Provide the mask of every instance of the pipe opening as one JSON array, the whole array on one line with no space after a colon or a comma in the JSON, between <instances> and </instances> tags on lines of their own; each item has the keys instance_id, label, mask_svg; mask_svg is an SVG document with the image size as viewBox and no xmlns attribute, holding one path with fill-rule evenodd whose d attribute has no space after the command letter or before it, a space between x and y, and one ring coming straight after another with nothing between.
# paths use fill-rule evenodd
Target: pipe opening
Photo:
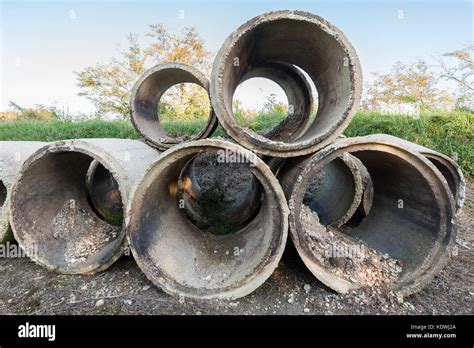
<instances>
[{"instance_id":1,"label":"pipe opening","mask_svg":"<svg viewBox=\"0 0 474 348\"><path fill-rule=\"evenodd\" d=\"M179 177L177 195L177 204L186 215L200 230L219 235L234 233L243 228L255 217L261 206L261 185L252 173L248 163L226 163L222 161L219 155L204 152L196 155L184 166Z\"/></svg>"},{"instance_id":2,"label":"pipe opening","mask_svg":"<svg viewBox=\"0 0 474 348\"><path fill-rule=\"evenodd\" d=\"M208 90L210 84L204 75L192 67L179 63L168 63L156 66L146 71L134 86L131 99L131 119L134 126L141 135L151 145L159 149L164 150L178 143L192 139L206 138L217 128L217 121L210 104ZM182 124L173 120L177 114L185 114L191 119L197 120L184 128ZM187 95L191 98L183 98L177 103L171 101ZM177 136L178 133L186 133L182 136ZM168 128L168 133L164 128Z\"/></svg>"},{"instance_id":3,"label":"pipe opening","mask_svg":"<svg viewBox=\"0 0 474 348\"><path fill-rule=\"evenodd\" d=\"M210 113L210 101L207 91L201 86L195 83L179 83L168 88L159 99L156 112L156 119L165 134L165 138L172 138L174 142L180 142L191 138L198 135L208 122L208 118ZM184 123L178 121L184 119L188 121Z\"/></svg>"},{"instance_id":4,"label":"pipe opening","mask_svg":"<svg viewBox=\"0 0 474 348\"><path fill-rule=\"evenodd\" d=\"M294 113L293 106L289 107L288 97L280 85L268 78L256 77L252 77L238 85L233 97L233 112L236 118L236 123L243 127L253 126L258 129L256 133L263 134L274 129L278 124ZM242 99L248 102L253 104L246 109L246 105L242 105Z\"/></svg>"},{"instance_id":5,"label":"pipe opening","mask_svg":"<svg viewBox=\"0 0 474 348\"><path fill-rule=\"evenodd\" d=\"M230 210L223 210L230 218L246 222L237 232L225 234L206 233L191 221L180 204L175 204L180 186L184 189L194 180L206 187L214 187L212 180L214 169L202 169L203 174L210 170L210 175L199 175L200 163L208 164L210 158L222 156L233 164L232 155L245 156L240 158L249 158L253 154L232 143L219 140L202 140L182 145L163 154L142 179L135 192L133 203L129 205L127 230L132 251L139 266L150 279L168 293L196 298L238 298L251 292L268 278L280 259L286 238L286 221L287 208L282 191L270 170L260 159L256 158L256 165L246 164L248 168L261 186L260 208L255 210L255 216L244 211L249 208L240 203L230 205ZM250 190L252 180L246 173L244 182L238 184L243 192ZM189 196L183 196L191 201L190 210L198 207L192 214L199 211L199 207L192 199L193 190L187 190ZM237 202L244 198L235 190L236 195L230 194ZM215 181L224 180L216 176ZM232 177L227 183L235 181ZM190 174L194 170L198 175ZM246 217L251 217L248 223Z\"/></svg>"},{"instance_id":6,"label":"pipe opening","mask_svg":"<svg viewBox=\"0 0 474 348\"><path fill-rule=\"evenodd\" d=\"M312 152L308 148L316 148L320 143L340 134L354 113L360 96L361 81L360 67L354 50L343 34L332 25L318 16L298 11L277 11L258 16L237 29L234 34L227 39L217 57L212 76L214 84L212 88L214 109L223 126L232 136L251 148L266 154L282 155L286 151ZM306 72L315 85L318 95L318 108L316 117L305 133L295 138L273 140L242 128L236 123L236 116L232 110L232 101L237 87L244 76L255 67L275 63L295 66Z\"/></svg>"},{"instance_id":7,"label":"pipe opening","mask_svg":"<svg viewBox=\"0 0 474 348\"><path fill-rule=\"evenodd\" d=\"M335 158L320 170L311 171L308 175L310 177L302 203L318 214L320 221L323 225L329 225L340 226L348 221L354 214L361 201L362 189L360 172L357 166L347 156Z\"/></svg>"},{"instance_id":8,"label":"pipe opening","mask_svg":"<svg viewBox=\"0 0 474 348\"><path fill-rule=\"evenodd\" d=\"M257 109L257 115L251 115L254 119L253 125L261 130L256 132L275 141L287 142L297 138L303 134L309 126L315 115L313 102L317 92L313 82L305 72L294 65L277 62L271 62L257 66L253 66L245 73L240 82L233 97L233 111L236 117L237 124L242 127L247 127L249 120L242 119L242 111L235 107L242 94L246 99L257 98L262 105L261 108L262 116ZM286 103L276 104L276 96L279 96L280 100L286 98ZM263 90L265 86L268 91L266 97ZM251 89L255 85L263 87Z\"/></svg>"},{"instance_id":9,"label":"pipe opening","mask_svg":"<svg viewBox=\"0 0 474 348\"><path fill-rule=\"evenodd\" d=\"M7 194L7 190L5 185L4 185L3 181L0 180L0 207L4 207L3 206L5 203Z\"/></svg>"},{"instance_id":10,"label":"pipe opening","mask_svg":"<svg viewBox=\"0 0 474 348\"><path fill-rule=\"evenodd\" d=\"M308 175L294 189L292 196L298 208L294 210L295 222L296 244L305 262L315 275L325 284L338 291L345 292L349 289L366 286L386 286L410 293L420 288L445 260L448 242L451 237L451 208L449 196L445 194L443 199L442 183L437 175L411 155L379 147L379 149L354 149L351 154L359 159L369 173L373 187L373 194L370 209L366 216L356 223L349 222L338 228L331 226L324 214L331 207L332 199L319 199L317 213L312 210L305 199L308 188L316 192L321 192L320 198L325 198L324 192L330 180L316 181L317 188L311 188L315 183ZM334 165L334 159L343 154L344 150L337 150L319 160L312 163L311 173L326 172ZM344 190L353 191L353 186L350 180L337 180ZM331 178L336 182L338 172Z\"/></svg>"},{"instance_id":11,"label":"pipe opening","mask_svg":"<svg viewBox=\"0 0 474 348\"><path fill-rule=\"evenodd\" d=\"M14 209L22 214L14 214L15 235L22 245L28 248L35 247L37 261L49 268L57 269L67 273L85 273L93 271L110 260L121 246L123 240L122 225L124 207L118 185L113 175L100 160L87 153L54 149L56 152L49 150L29 164L20 177L15 189Z\"/></svg>"}]
</instances>

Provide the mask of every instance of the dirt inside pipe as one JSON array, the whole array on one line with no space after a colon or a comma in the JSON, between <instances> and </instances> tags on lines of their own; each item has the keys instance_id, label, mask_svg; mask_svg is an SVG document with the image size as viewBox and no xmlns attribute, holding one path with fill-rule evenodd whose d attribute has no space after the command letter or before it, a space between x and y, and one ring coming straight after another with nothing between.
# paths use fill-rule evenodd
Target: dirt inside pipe
<instances>
[{"instance_id":1,"label":"dirt inside pipe","mask_svg":"<svg viewBox=\"0 0 474 348\"><path fill-rule=\"evenodd\" d=\"M64 259L67 264L71 266L85 262L92 256L97 254L111 242L117 238L122 227L109 224L105 224L101 221L94 218L80 202L72 199L66 202L54 218L51 232L54 239L64 241Z\"/></svg>"},{"instance_id":2,"label":"dirt inside pipe","mask_svg":"<svg viewBox=\"0 0 474 348\"><path fill-rule=\"evenodd\" d=\"M107 178L106 183L114 182L118 186L111 172L99 163L100 175L87 176L89 170L96 159L87 154L71 151L47 152L40 158L32 163L22 174L14 193L13 216L16 227L16 237L22 246L28 249L36 248L37 254L32 258L49 268L68 273L85 273L96 270L108 262L122 241L122 223L111 224L110 217L104 218L98 211L111 211L107 197L108 191L104 190L103 181L96 178ZM121 216L123 216L123 202L119 192ZM89 200L92 192L96 206ZM104 193L106 197L98 197ZM96 179L88 181L91 177Z\"/></svg>"},{"instance_id":3,"label":"dirt inside pipe","mask_svg":"<svg viewBox=\"0 0 474 348\"><path fill-rule=\"evenodd\" d=\"M180 176L178 184L177 204L184 204L183 210L188 218L200 229L218 235L233 233L241 229L254 218L261 206L261 187L251 171L248 163L224 163L220 161L218 155L211 153L200 153L192 158L185 167Z\"/></svg>"},{"instance_id":4,"label":"dirt inside pipe","mask_svg":"<svg viewBox=\"0 0 474 348\"><path fill-rule=\"evenodd\" d=\"M360 287L374 287L383 285L397 281L402 271L402 262L376 250L368 246L360 240L353 238L333 227L321 225L318 215L307 206L302 205L300 219L303 230L303 237L305 242L313 252L314 256L328 272Z\"/></svg>"}]
</instances>

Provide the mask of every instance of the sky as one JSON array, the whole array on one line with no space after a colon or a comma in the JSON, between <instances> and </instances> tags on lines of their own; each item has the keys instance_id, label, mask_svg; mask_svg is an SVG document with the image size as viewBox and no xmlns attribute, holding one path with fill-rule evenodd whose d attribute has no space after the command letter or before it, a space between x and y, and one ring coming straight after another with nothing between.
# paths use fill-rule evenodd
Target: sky
<instances>
[{"instance_id":1,"label":"sky","mask_svg":"<svg viewBox=\"0 0 474 348\"><path fill-rule=\"evenodd\" d=\"M118 44L124 44L127 33L135 33L144 38L150 24L161 22L173 33L179 33L185 26L195 26L205 41L206 48L215 54L229 34L244 22L255 16L271 10L287 9L308 11L324 17L342 30L355 47L361 62L365 81L371 81L373 72L386 73L396 61L411 62L421 57L433 65L435 55L462 48L463 44L474 41L473 1L320 1L236 0L212 1L207 0L183 1L113 1L97 0L75 1L12 1L0 0L0 98L0 111L6 110L11 100L24 107L55 104L68 109L72 113L93 111L93 106L83 97L78 96L77 78L74 73L99 62L106 62L116 54ZM278 100L286 100L282 91L271 82L259 79L241 85L236 93L246 108L261 108L263 101L263 96L275 91Z\"/></svg>"}]
</instances>

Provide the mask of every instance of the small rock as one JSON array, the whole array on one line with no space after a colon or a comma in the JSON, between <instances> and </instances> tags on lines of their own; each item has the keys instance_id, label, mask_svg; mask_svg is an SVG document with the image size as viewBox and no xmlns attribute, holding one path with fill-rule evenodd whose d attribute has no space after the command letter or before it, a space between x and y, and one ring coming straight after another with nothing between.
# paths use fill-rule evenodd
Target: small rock
<instances>
[{"instance_id":1,"label":"small rock","mask_svg":"<svg viewBox=\"0 0 474 348\"><path fill-rule=\"evenodd\" d=\"M104 305L105 301L102 299L100 299L96 302L95 307L99 307Z\"/></svg>"},{"instance_id":2,"label":"small rock","mask_svg":"<svg viewBox=\"0 0 474 348\"><path fill-rule=\"evenodd\" d=\"M71 294L69 299L69 303L72 304L74 304L76 301L76 296L73 294Z\"/></svg>"},{"instance_id":3,"label":"small rock","mask_svg":"<svg viewBox=\"0 0 474 348\"><path fill-rule=\"evenodd\" d=\"M198 312L197 310L196 315L201 315L202 314L199 310Z\"/></svg>"},{"instance_id":4,"label":"small rock","mask_svg":"<svg viewBox=\"0 0 474 348\"><path fill-rule=\"evenodd\" d=\"M150 285L146 285L141 289L144 291L146 291L150 289L152 287Z\"/></svg>"},{"instance_id":5,"label":"small rock","mask_svg":"<svg viewBox=\"0 0 474 348\"><path fill-rule=\"evenodd\" d=\"M303 312L304 310L304 313L309 313L310 312L309 308L304 308Z\"/></svg>"},{"instance_id":6,"label":"small rock","mask_svg":"<svg viewBox=\"0 0 474 348\"><path fill-rule=\"evenodd\" d=\"M288 303L293 304L294 302L294 295L293 293L291 294L290 295L288 299Z\"/></svg>"},{"instance_id":7,"label":"small rock","mask_svg":"<svg viewBox=\"0 0 474 348\"><path fill-rule=\"evenodd\" d=\"M124 300L123 302L125 303L123 304L130 305L132 304L132 301L130 300Z\"/></svg>"},{"instance_id":8,"label":"small rock","mask_svg":"<svg viewBox=\"0 0 474 348\"><path fill-rule=\"evenodd\" d=\"M308 293L309 293L310 289L311 289L311 285L307 284L305 284L304 287L303 286L305 292Z\"/></svg>"}]
</instances>

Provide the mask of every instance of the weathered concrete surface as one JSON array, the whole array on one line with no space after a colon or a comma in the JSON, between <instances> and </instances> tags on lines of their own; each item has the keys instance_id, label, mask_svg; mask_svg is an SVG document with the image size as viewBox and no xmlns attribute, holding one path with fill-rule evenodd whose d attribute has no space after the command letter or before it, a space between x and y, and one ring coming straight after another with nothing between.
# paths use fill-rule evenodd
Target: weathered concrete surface
<instances>
[{"instance_id":1,"label":"weathered concrete surface","mask_svg":"<svg viewBox=\"0 0 474 348\"><path fill-rule=\"evenodd\" d=\"M10 215L10 203L11 188L18 172L21 166L28 156L46 143L41 142L17 141L0 141L0 244L14 240L9 221Z\"/></svg>"},{"instance_id":2,"label":"weathered concrete surface","mask_svg":"<svg viewBox=\"0 0 474 348\"><path fill-rule=\"evenodd\" d=\"M429 159L437 168L445 178L456 202L456 207L457 213L463 207L466 193L466 184L464 176L460 168L453 159L443 154L429 148L390 135L382 134L377 134L373 136L382 136L420 153Z\"/></svg>"},{"instance_id":3,"label":"weathered concrete surface","mask_svg":"<svg viewBox=\"0 0 474 348\"><path fill-rule=\"evenodd\" d=\"M402 273L398 280L387 286L400 295L407 295L415 292L427 285L446 263L455 238L454 207L453 197L443 176L430 161L418 153L389 138L380 135L355 138L340 139L310 157L296 176L290 176L295 170L293 165L288 170L282 169L279 175L289 204L290 212L289 224L291 237L303 261L315 276L329 287L344 293L359 286L335 274L337 272L318 261L321 255L316 255L309 245L310 237L302 226L300 217L304 196L311 173L318 171L343 153L350 153L359 159L367 169L372 180L374 193L372 206L368 215L357 226L345 226L338 231L345 233L367 247L386 254L402 263Z\"/></svg>"},{"instance_id":4,"label":"weathered concrete surface","mask_svg":"<svg viewBox=\"0 0 474 348\"><path fill-rule=\"evenodd\" d=\"M173 63L160 64L153 67L146 71L138 80L132 90L130 105L131 109L130 113L132 122L135 128L149 145L160 150L165 150L173 146L186 140L195 140L205 138L211 135L217 126L218 122L211 105L207 123L198 133L188 138L174 138L167 134L161 126L158 111L158 107L161 98L168 88L180 83L194 83L203 88L209 93L209 81L202 73L195 68L182 63L173 62Z\"/></svg>"},{"instance_id":5,"label":"weathered concrete surface","mask_svg":"<svg viewBox=\"0 0 474 348\"><path fill-rule=\"evenodd\" d=\"M457 252L429 284L417 293L401 299L386 293L370 293L360 290L346 294L337 293L319 282L303 263L290 242L287 247L278 267L269 279L251 294L234 301L222 300L202 301L172 297L153 285L140 270L131 256L121 258L106 271L92 275L66 275L48 271L26 258L0 258L0 314L61 315L200 315L356 315L361 314L384 315L471 315L474 290L472 271L474 264L474 183L468 183L465 207L458 216L458 232L456 238Z\"/></svg>"},{"instance_id":6,"label":"weathered concrete surface","mask_svg":"<svg viewBox=\"0 0 474 348\"><path fill-rule=\"evenodd\" d=\"M139 178L149 164L159 156L158 152L140 141L117 139L80 139L54 142L40 148L27 159L22 167L12 188L11 203L11 224L15 238L20 245L35 262L51 270L71 274L89 274L106 269L122 255L127 244L122 222L124 209L129 199L131 187ZM114 179L120 195L122 210L122 217L111 223L96 210L97 202L108 203L107 199L95 202L96 206L89 199L87 174L94 161L99 161L110 177Z\"/></svg>"},{"instance_id":7,"label":"weathered concrete surface","mask_svg":"<svg viewBox=\"0 0 474 348\"><path fill-rule=\"evenodd\" d=\"M90 165L86 177L86 191L88 195L88 199L92 207L99 216L105 221L114 225L121 225L123 218L123 204L120 189L117 182L108 170L97 160L93 160Z\"/></svg>"},{"instance_id":8,"label":"weathered concrete surface","mask_svg":"<svg viewBox=\"0 0 474 348\"><path fill-rule=\"evenodd\" d=\"M361 203L364 189L361 172L357 158L347 153L346 153L327 164L324 168L308 173L307 189L304 195L303 202L314 211L318 211L322 224L339 227L346 223L354 214ZM291 188L311 160L311 157L302 156L297 158L289 159L279 174L281 184L285 191L291 190Z\"/></svg>"},{"instance_id":9,"label":"weathered concrete surface","mask_svg":"<svg viewBox=\"0 0 474 348\"><path fill-rule=\"evenodd\" d=\"M363 190L362 197L359 208L356 210L364 217L368 215L372 206L373 198L373 185L372 180L369 173L367 169L359 159L355 156L351 156L351 159L356 162L361 175L362 184Z\"/></svg>"},{"instance_id":10,"label":"weathered concrete surface","mask_svg":"<svg viewBox=\"0 0 474 348\"><path fill-rule=\"evenodd\" d=\"M233 32L226 40L219 51L214 62L211 77L211 102L220 123L228 134L242 145L261 154L279 157L292 157L311 153L329 144L341 134L355 113L359 103L362 89L362 72L355 50L340 30L319 16L299 11L277 11L260 15L248 21ZM272 63L293 64L304 70L314 82L318 92L318 111L315 121L302 136L294 140L275 141L238 125L232 113L232 98L236 88L245 75L251 73L252 68Z\"/></svg>"},{"instance_id":11,"label":"weathered concrete surface","mask_svg":"<svg viewBox=\"0 0 474 348\"><path fill-rule=\"evenodd\" d=\"M288 209L284 195L277 180L267 165L251 152L231 142L215 139L207 139L181 144L163 153L161 157L147 169L145 174L134 190L133 199L127 206L126 221L131 250L139 266L152 282L170 294L198 299L235 299L249 294L263 283L272 273L277 266L286 245ZM176 196L179 177L186 164L197 154L203 152L218 154L224 163L247 163L249 169L259 182L263 197L260 209L255 218L238 232L224 235L217 235L200 230L186 216Z\"/></svg>"}]
</instances>

